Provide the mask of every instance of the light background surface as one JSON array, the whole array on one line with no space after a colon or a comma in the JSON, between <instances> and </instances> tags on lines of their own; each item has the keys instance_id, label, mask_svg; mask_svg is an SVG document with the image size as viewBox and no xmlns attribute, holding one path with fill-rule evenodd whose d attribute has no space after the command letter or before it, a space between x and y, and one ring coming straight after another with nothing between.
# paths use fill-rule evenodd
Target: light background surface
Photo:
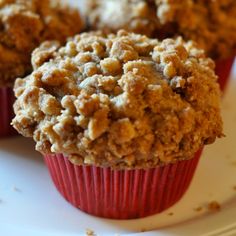
<instances>
[{"instance_id":1,"label":"light background surface","mask_svg":"<svg viewBox=\"0 0 236 236\"><path fill-rule=\"evenodd\" d=\"M139 233L138 235L150 235L171 236L175 235L188 236L195 236L203 235L228 226L236 222L236 192L233 188L236 184L236 108L235 104L236 98L236 64L231 76L231 80L222 102L223 114L225 125L224 129L226 137L218 141L205 149L195 176L190 188L181 201L171 208L161 214L156 215L142 219L125 221L108 220L90 216L76 209L66 202L54 188L40 154L34 151L34 143L30 140L21 137L17 137L0 140L0 235L9 236L66 236L84 235L87 228L92 229L99 235L132 235ZM211 200L215 200L219 202L222 208L220 212L216 213L208 213L206 206ZM197 212L192 209L202 206L204 210ZM152 232L138 233L142 230L156 230ZM81 4L83 1L72 1L76 4ZM168 215L171 211L175 214L172 216Z\"/></svg>"}]
</instances>

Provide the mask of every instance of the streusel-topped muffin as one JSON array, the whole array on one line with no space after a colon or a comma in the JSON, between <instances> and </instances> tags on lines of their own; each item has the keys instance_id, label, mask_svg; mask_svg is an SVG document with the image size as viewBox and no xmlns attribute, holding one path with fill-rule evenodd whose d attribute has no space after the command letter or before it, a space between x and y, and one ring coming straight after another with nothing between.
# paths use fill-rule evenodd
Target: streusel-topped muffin
<instances>
[{"instance_id":1,"label":"streusel-topped muffin","mask_svg":"<svg viewBox=\"0 0 236 236\"><path fill-rule=\"evenodd\" d=\"M168 163L191 158L197 150L205 144L211 143L222 134L222 123L219 106L219 87L216 82L217 78L214 73L214 62L205 56L203 51L195 47L192 42L185 42L180 38L161 41L150 39L145 36L120 31L117 35L104 35L100 33L87 33L77 36L69 41L66 46L59 49L54 43L46 43L34 52L33 57L34 72L26 78L18 79L15 84L15 92L17 99L15 106L16 117L13 121L14 127L22 134L28 137L33 137L36 142L36 149L44 154L55 153L62 153L68 156L75 163L104 166L136 168L152 167L159 164Z\"/></svg>"},{"instance_id":2,"label":"streusel-topped muffin","mask_svg":"<svg viewBox=\"0 0 236 236\"><path fill-rule=\"evenodd\" d=\"M70 7L57 0L1 0L0 3L0 115L0 137L3 137L14 134L14 130L11 129L10 123L13 117L13 103L15 99L12 88L15 80L18 77L22 77L32 72L31 59L31 52L45 40L56 40L65 43L67 37L73 36L81 31L83 23L78 10Z\"/></svg>"},{"instance_id":3,"label":"streusel-topped muffin","mask_svg":"<svg viewBox=\"0 0 236 236\"><path fill-rule=\"evenodd\" d=\"M116 34L105 34L98 32L85 33L74 37L63 48L54 42L43 43L33 54L32 59L34 70L28 77L16 80L15 89L17 100L14 107L16 115L12 124L22 135L33 138L36 143L36 149L42 153L56 187L65 198L75 206L86 212L97 216L120 219L139 218L163 211L178 201L186 191L193 177L203 146L222 136L222 123L219 106L220 100L219 86L216 82L217 78L214 72L214 62L205 56L204 52L196 47L192 41L186 42L179 38L160 41L124 31L120 31Z\"/></svg>"},{"instance_id":4,"label":"streusel-topped muffin","mask_svg":"<svg viewBox=\"0 0 236 236\"><path fill-rule=\"evenodd\" d=\"M65 42L66 38L80 32L83 24L78 11L67 6L58 1L46 0L2 0L0 3L0 87L12 86L16 77L20 77L25 75L31 71L31 53L40 43L46 40L58 40L61 42Z\"/></svg>"}]
</instances>

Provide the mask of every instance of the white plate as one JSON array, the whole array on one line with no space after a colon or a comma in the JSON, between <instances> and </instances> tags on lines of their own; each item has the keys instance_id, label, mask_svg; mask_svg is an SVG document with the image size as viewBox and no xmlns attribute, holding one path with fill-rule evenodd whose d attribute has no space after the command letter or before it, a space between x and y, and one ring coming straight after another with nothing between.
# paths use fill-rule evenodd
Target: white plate
<instances>
[{"instance_id":1,"label":"white plate","mask_svg":"<svg viewBox=\"0 0 236 236\"><path fill-rule=\"evenodd\" d=\"M18 137L0 140L0 235L9 236L54 236L69 235L67 236L84 235L87 228L94 230L99 235L132 235L137 233L140 235L149 235L172 236L172 235L191 236L208 234L217 230L222 229L236 223L236 192L233 188L236 184L236 147L235 143L236 135L236 108L235 104L236 98L236 65L234 66L235 72L223 101L223 112L226 138L219 140L213 145L206 148L202 157L196 174L190 188L181 201L171 208L161 214L137 220L122 221L102 219L90 216L76 209L66 202L55 189L51 181L46 168L40 155L34 151L34 143L27 139ZM222 207L221 211L214 213L208 211L207 208L208 203L213 200L218 201ZM198 212L193 209L201 206L203 210ZM236 232L229 234L223 233L217 235L236 235ZM144 229L147 233L139 233ZM173 213L172 217L168 213ZM154 230L151 234L150 230Z\"/></svg>"},{"instance_id":2,"label":"white plate","mask_svg":"<svg viewBox=\"0 0 236 236\"><path fill-rule=\"evenodd\" d=\"M34 144L30 140L18 137L0 140L0 235L34 236L35 235L78 235L83 234L88 227L100 235L115 235L115 233L124 234L138 233L142 230L151 230L160 229L152 233L155 235L173 235L190 236L199 235L223 228L236 222L236 192L233 188L236 184L236 147L235 143L236 133L236 107L234 103L236 100L236 80L232 80L223 102L223 112L225 124L225 133L227 137L206 148L196 174L189 190L182 200L173 207L160 214L137 220L122 221L101 219L87 215L76 209L66 202L55 189L51 181L44 164L40 155L34 151ZM220 212L212 213L207 210L207 205L211 200L215 200L219 202L222 208ZM198 213L193 209L200 206L204 209ZM168 215L171 211L175 214L172 216ZM150 232L142 235L151 235Z\"/></svg>"}]
</instances>

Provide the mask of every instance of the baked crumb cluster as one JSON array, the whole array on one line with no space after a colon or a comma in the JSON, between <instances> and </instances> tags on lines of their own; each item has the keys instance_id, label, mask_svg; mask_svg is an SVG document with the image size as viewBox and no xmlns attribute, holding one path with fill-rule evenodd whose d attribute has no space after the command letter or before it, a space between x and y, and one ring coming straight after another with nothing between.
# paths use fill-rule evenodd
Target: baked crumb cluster
<instances>
[{"instance_id":1,"label":"baked crumb cluster","mask_svg":"<svg viewBox=\"0 0 236 236\"><path fill-rule=\"evenodd\" d=\"M1 0L0 3L0 86L12 86L16 77L24 76L32 70L30 61L32 51L36 47L44 40L53 39L65 42L66 38L80 32L82 25L82 21L77 10L73 10L67 6L61 4L57 1L49 0Z\"/></svg>"},{"instance_id":2,"label":"baked crumb cluster","mask_svg":"<svg viewBox=\"0 0 236 236\"><path fill-rule=\"evenodd\" d=\"M205 49L208 55L215 59L227 58L236 54L236 0L147 0L89 0L88 9L88 18L91 28L96 29L104 29L114 31L120 28L124 28L137 33L144 33L153 37L163 38L181 35L185 40L195 40L199 46Z\"/></svg>"},{"instance_id":3,"label":"baked crumb cluster","mask_svg":"<svg viewBox=\"0 0 236 236\"><path fill-rule=\"evenodd\" d=\"M173 39L167 39L161 42L141 35L120 31L116 34L104 35L98 32L85 33L74 37L65 46L58 49L58 45L54 43L45 43L33 53L34 72L26 78L16 80L15 89L17 100L14 107L16 115L13 121L14 127L23 135L27 137L33 137L36 142L36 149L44 154L55 153L62 153L68 156L74 164L93 164L99 166L111 166L115 168L141 168L151 167L184 159L192 158L195 152L205 144L212 143L216 138L222 136L222 122L219 109L220 94L214 71L214 64L212 60L205 57L203 51L196 48L192 42L184 42L181 38Z\"/></svg>"}]
</instances>

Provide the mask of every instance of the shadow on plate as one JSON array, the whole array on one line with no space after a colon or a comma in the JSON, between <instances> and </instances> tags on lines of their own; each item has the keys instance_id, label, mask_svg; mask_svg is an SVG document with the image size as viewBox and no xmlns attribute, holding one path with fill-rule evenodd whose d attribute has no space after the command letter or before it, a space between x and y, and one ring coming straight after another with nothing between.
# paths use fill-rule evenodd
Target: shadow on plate
<instances>
[{"instance_id":1,"label":"shadow on plate","mask_svg":"<svg viewBox=\"0 0 236 236\"><path fill-rule=\"evenodd\" d=\"M3 153L6 153L14 155L19 157L20 158L29 159L43 164L43 159L41 155L35 149L35 144L33 141L33 140L22 137L20 137L14 136L16 137L12 137L0 140L0 156L2 152Z\"/></svg>"}]
</instances>

